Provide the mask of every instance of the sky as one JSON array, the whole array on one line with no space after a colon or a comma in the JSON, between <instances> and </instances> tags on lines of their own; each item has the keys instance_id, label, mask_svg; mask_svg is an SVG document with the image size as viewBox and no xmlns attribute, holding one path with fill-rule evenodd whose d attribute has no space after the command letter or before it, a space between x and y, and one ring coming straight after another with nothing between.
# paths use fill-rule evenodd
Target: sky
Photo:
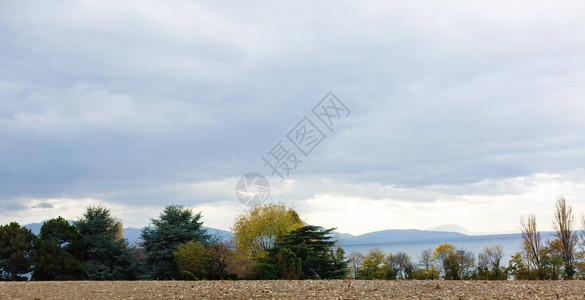
<instances>
[{"instance_id":1,"label":"sky","mask_svg":"<svg viewBox=\"0 0 585 300\"><path fill-rule=\"evenodd\" d=\"M50 1L0 0L0 225L13 221L25 224L61 216L75 221L89 205L105 205L128 227L144 227L169 204L180 204L202 213L205 226L228 230L237 215L248 209L236 199L235 186L241 176L254 171L267 177L270 184L269 202L290 205L308 223L357 234L386 229L424 229L451 223L476 233L519 232L521 218L534 213L540 230L551 230L555 200L564 196L579 221L585 209L585 5L580 1L193 1ZM305 156L287 137L307 117L324 138ZM263 160L280 144L298 163L282 181ZM311 110L326 102L329 91L347 108L326 127Z\"/></svg>"}]
</instances>

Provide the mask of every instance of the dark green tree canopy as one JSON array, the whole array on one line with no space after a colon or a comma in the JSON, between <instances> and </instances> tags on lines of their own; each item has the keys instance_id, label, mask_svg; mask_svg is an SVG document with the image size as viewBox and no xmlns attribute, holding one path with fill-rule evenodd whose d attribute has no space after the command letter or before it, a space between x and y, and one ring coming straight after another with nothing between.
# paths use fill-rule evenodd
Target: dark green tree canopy
<instances>
[{"instance_id":1,"label":"dark green tree canopy","mask_svg":"<svg viewBox=\"0 0 585 300\"><path fill-rule=\"evenodd\" d=\"M22 227L17 222L13 222L7 225L0 226L0 279L13 280L26 280L25 274L31 271L32 263L31 259L33 248L33 241L35 236L29 229Z\"/></svg>"},{"instance_id":2,"label":"dark green tree canopy","mask_svg":"<svg viewBox=\"0 0 585 300\"><path fill-rule=\"evenodd\" d=\"M134 267L131 263L131 254L126 241L122 234L122 225L119 220L111 216L109 209L100 206L87 208L86 212L82 218L74 223L82 237L81 245L73 245L83 254L80 259L85 265L84 270L90 280L97 280L135 279Z\"/></svg>"},{"instance_id":3,"label":"dark green tree canopy","mask_svg":"<svg viewBox=\"0 0 585 300\"><path fill-rule=\"evenodd\" d=\"M42 225L39 236L34 243L34 267L32 277L35 280L73 280L83 278L82 268L82 264L74 255L79 255L78 250L73 247L79 244L82 238L75 227L62 217L49 220Z\"/></svg>"},{"instance_id":4,"label":"dark green tree canopy","mask_svg":"<svg viewBox=\"0 0 585 300\"><path fill-rule=\"evenodd\" d=\"M292 271L298 274L301 279L336 279L345 278L347 273L347 263L343 257L342 253L338 252L336 256L333 250L335 243L334 239L331 233L334 229L327 229L317 226L304 226L289 233L279 238L274 247L268 250L269 258L264 262L266 263L278 266L279 252L282 258L283 253L286 253L288 258L293 257L301 262L296 264L294 271L290 262L290 267L285 270L286 277L290 276ZM285 251L280 251L283 249L289 249Z\"/></svg>"},{"instance_id":5,"label":"dark green tree canopy","mask_svg":"<svg viewBox=\"0 0 585 300\"><path fill-rule=\"evenodd\" d=\"M166 207L160 215L158 219L151 219L151 227L146 227L142 230L141 237L143 241L141 245L145 248L147 255L146 264L150 278L161 279L175 279L181 277L173 255L179 245L183 245L190 241L199 241L204 245L208 245L210 238L205 229L202 228L201 213L194 214L191 209L186 208L181 205L171 205Z\"/></svg>"}]
</instances>

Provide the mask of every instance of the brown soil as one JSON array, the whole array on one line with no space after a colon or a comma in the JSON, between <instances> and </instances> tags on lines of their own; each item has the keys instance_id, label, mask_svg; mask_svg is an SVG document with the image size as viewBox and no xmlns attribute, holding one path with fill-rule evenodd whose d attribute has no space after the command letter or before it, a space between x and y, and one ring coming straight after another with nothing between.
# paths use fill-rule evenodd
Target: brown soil
<instances>
[{"instance_id":1,"label":"brown soil","mask_svg":"<svg viewBox=\"0 0 585 300\"><path fill-rule=\"evenodd\" d=\"M585 281L506 281L502 282L474 281L372 281L337 280L335 281L200 281L196 282L178 281L88 282L0 282L0 299L379 299L396 298L425 299L540 299L585 299Z\"/></svg>"}]
</instances>

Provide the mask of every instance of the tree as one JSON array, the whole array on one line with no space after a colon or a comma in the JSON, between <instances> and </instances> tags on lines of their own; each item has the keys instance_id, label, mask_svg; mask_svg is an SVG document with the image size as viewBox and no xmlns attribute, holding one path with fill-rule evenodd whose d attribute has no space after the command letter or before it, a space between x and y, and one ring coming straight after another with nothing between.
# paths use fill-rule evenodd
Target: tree
<instances>
[{"instance_id":1,"label":"tree","mask_svg":"<svg viewBox=\"0 0 585 300\"><path fill-rule=\"evenodd\" d=\"M32 280L72 280L84 278L82 273L83 265L74 255L79 256L79 250L74 248L74 245L79 245L82 238L75 227L62 217L59 217L45 222L42 226L38 237L34 243L34 266L32 276Z\"/></svg>"},{"instance_id":2,"label":"tree","mask_svg":"<svg viewBox=\"0 0 585 300\"><path fill-rule=\"evenodd\" d=\"M206 279L208 271L208 263L205 254L205 247L200 241L190 241L185 244L178 246L176 251L173 253L175 260L180 272L185 275L184 278L199 279Z\"/></svg>"},{"instance_id":3,"label":"tree","mask_svg":"<svg viewBox=\"0 0 585 300\"><path fill-rule=\"evenodd\" d=\"M530 270L529 266L525 262L525 256L520 251L514 254L509 262L509 266L506 268L507 273L511 275L513 279L518 280L532 280L538 278L538 274L534 271Z\"/></svg>"},{"instance_id":4,"label":"tree","mask_svg":"<svg viewBox=\"0 0 585 300\"><path fill-rule=\"evenodd\" d=\"M362 253L354 251L350 253L348 257L350 269L350 274L352 275L354 279L358 279L358 272L360 268L361 267L365 257Z\"/></svg>"},{"instance_id":5,"label":"tree","mask_svg":"<svg viewBox=\"0 0 585 300\"><path fill-rule=\"evenodd\" d=\"M186 208L180 205L168 205L160 215L158 219L151 219L151 227L144 227L141 233L141 237L143 241L141 245L145 248L147 256L146 261L148 275L154 279L168 279L179 278L181 275L177 266L173 253L177 250L178 246L188 243L190 241L199 241L205 246L209 244L210 237L202 227L201 217L201 213L194 214L191 209Z\"/></svg>"},{"instance_id":6,"label":"tree","mask_svg":"<svg viewBox=\"0 0 585 300\"><path fill-rule=\"evenodd\" d=\"M290 249L286 248L281 248L277 255L277 270L279 278L291 280L292 279L300 279L303 273L302 268L302 262L300 258L295 255Z\"/></svg>"},{"instance_id":7,"label":"tree","mask_svg":"<svg viewBox=\"0 0 585 300\"><path fill-rule=\"evenodd\" d=\"M434 250L433 255L434 260L438 262L445 277L453 277L453 275L457 276L459 270L453 270L454 267L456 267L456 260L454 257L455 251L455 247L451 244L445 243L440 245ZM450 278L448 279L454 279Z\"/></svg>"},{"instance_id":8,"label":"tree","mask_svg":"<svg viewBox=\"0 0 585 300\"><path fill-rule=\"evenodd\" d=\"M397 280L398 270L399 267L395 256L391 253L389 253L386 257L382 266L382 279Z\"/></svg>"},{"instance_id":9,"label":"tree","mask_svg":"<svg viewBox=\"0 0 585 300\"><path fill-rule=\"evenodd\" d=\"M411 279L414 270L414 266L409 255L408 255L404 252L398 252L394 257L395 264L397 272L397 278L400 279Z\"/></svg>"},{"instance_id":10,"label":"tree","mask_svg":"<svg viewBox=\"0 0 585 300\"><path fill-rule=\"evenodd\" d=\"M297 213L292 209L287 207L281 203L278 204L270 203L262 206L256 206L242 213L237 217L232 229L234 233L234 241L238 254L244 258L261 258L266 256L266 251L274 245L278 237L282 236L296 229L303 227L304 225Z\"/></svg>"},{"instance_id":11,"label":"tree","mask_svg":"<svg viewBox=\"0 0 585 300\"><path fill-rule=\"evenodd\" d=\"M548 241L547 246L542 247L541 255L541 259L540 259L542 266L540 270L538 270L539 278L543 279L552 280L557 280L563 278L563 265L564 267L562 244L560 239L552 239L554 240ZM566 278L566 272L565 275Z\"/></svg>"},{"instance_id":12,"label":"tree","mask_svg":"<svg viewBox=\"0 0 585 300\"><path fill-rule=\"evenodd\" d=\"M501 267L501 261L503 257L503 245L497 245L493 247L486 247L484 250L486 255L488 259L489 266L492 273L492 279L501 280L506 280L507 276L504 271Z\"/></svg>"},{"instance_id":13,"label":"tree","mask_svg":"<svg viewBox=\"0 0 585 300\"><path fill-rule=\"evenodd\" d=\"M207 273L209 279L217 279L222 280L226 278L230 275L230 271L233 267L233 263L235 258L235 254L225 242L219 242L211 245L204 249L204 256L207 262L208 269Z\"/></svg>"},{"instance_id":14,"label":"tree","mask_svg":"<svg viewBox=\"0 0 585 300\"><path fill-rule=\"evenodd\" d=\"M29 229L22 227L17 222L13 222L7 225L0 226L0 279L9 280L26 280L25 274L31 271L34 234Z\"/></svg>"},{"instance_id":15,"label":"tree","mask_svg":"<svg viewBox=\"0 0 585 300\"><path fill-rule=\"evenodd\" d=\"M88 279L95 280L120 280L135 279L136 276L134 267L132 263L131 253L126 241L122 234L122 223L111 215L110 210L102 206L89 206L82 218L74 223L83 239L73 242L71 246L80 252L80 260L85 265L83 269Z\"/></svg>"},{"instance_id":16,"label":"tree","mask_svg":"<svg viewBox=\"0 0 585 300\"><path fill-rule=\"evenodd\" d=\"M331 233L334 229L327 229L317 226L304 226L289 233L279 238L274 246L267 251L267 259L261 259L262 262L277 266L277 256L281 249L289 249L301 262L302 272L301 279L341 279L346 277L347 273L347 261L338 259L332 249L335 243Z\"/></svg>"},{"instance_id":17,"label":"tree","mask_svg":"<svg viewBox=\"0 0 585 300\"><path fill-rule=\"evenodd\" d=\"M435 260L441 265L443 273L445 279L451 280L470 279L473 277L475 268L475 262L474 253L460 249L456 249L453 245L446 243L436 248L433 254Z\"/></svg>"},{"instance_id":18,"label":"tree","mask_svg":"<svg viewBox=\"0 0 585 300\"><path fill-rule=\"evenodd\" d=\"M413 272L413 278L420 280L431 280L438 279L440 275L434 264L433 252L432 248L423 250L419 259L418 267Z\"/></svg>"},{"instance_id":19,"label":"tree","mask_svg":"<svg viewBox=\"0 0 585 300\"><path fill-rule=\"evenodd\" d=\"M557 201L555 208L553 227L555 231L555 235L560 242L560 248L562 255L562 259L564 266L566 278L573 278L575 271L575 256L576 246L578 242L578 237L574 230L574 218L571 207L566 205L565 199L561 197Z\"/></svg>"},{"instance_id":20,"label":"tree","mask_svg":"<svg viewBox=\"0 0 585 300\"><path fill-rule=\"evenodd\" d=\"M493 247L485 247L483 251L478 256L477 271L477 275L478 279L489 280L507 280L507 275L505 269L502 268L500 264L503 257L503 245L497 245Z\"/></svg>"},{"instance_id":21,"label":"tree","mask_svg":"<svg viewBox=\"0 0 585 300\"><path fill-rule=\"evenodd\" d=\"M528 264L529 269L535 269L540 271L542 268L541 260L542 254L542 245L540 233L537 230L536 224L536 220L534 215L529 215L526 220L522 219L521 224L522 230L523 248Z\"/></svg>"},{"instance_id":22,"label":"tree","mask_svg":"<svg viewBox=\"0 0 585 300\"><path fill-rule=\"evenodd\" d=\"M475 256L473 252L460 249L456 251L455 255L456 259L456 262L458 266L459 273L457 278L467 280L471 279L474 275L475 267Z\"/></svg>"},{"instance_id":23,"label":"tree","mask_svg":"<svg viewBox=\"0 0 585 300\"><path fill-rule=\"evenodd\" d=\"M339 270L341 271L339 272L344 274L344 279L349 273L349 268L348 266L349 260L346 259L345 255L345 251L342 247L338 246L335 250L335 252L331 251L331 254L333 258L334 265L334 269Z\"/></svg>"},{"instance_id":24,"label":"tree","mask_svg":"<svg viewBox=\"0 0 585 300\"><path fill-rule=\"evenodd\" d=\"M385 270L383 270L383 266L385 259L385 255L383 251L377 248L369 249L367 254L364 258L362 265L358 271L358 275L359 279L383 279L386 274Z\"/></svg>"}]
</instances>

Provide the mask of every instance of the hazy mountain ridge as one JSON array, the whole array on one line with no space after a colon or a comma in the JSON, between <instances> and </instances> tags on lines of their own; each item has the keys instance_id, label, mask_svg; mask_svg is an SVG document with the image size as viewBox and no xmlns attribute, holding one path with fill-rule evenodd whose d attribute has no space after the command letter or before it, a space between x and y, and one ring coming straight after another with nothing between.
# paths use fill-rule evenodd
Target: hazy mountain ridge
<instances>
[{"instance_id":1,"label":"hazy mountain ridge","mask_svg":"<svg viewBox=\"0 0 585 300\"><path fill-rule=\"evenodd\" d=\"M140 237L142 229L138 228L128 227L124 227L121 232L128 242L129 245L133 246L138 245L141 241ZM217 238L221 240L225 240L231 236L232 232L219 229L202 226L212 237ZM38 235L42 226L45 221L38 223L31 223L22 226L29 229L30 229L33 234ZM70 224L74 221L68 220Z\"/></svg>"},{"instance_id":2,"label":"hazy mountain ridge","mask_svg":"<svg viewBox=\"0 0 585 300\"><path fill-rule=\"evenodd\" d=\"M485 240L520 239L522 233L483 235L470 235L457 232L411 229L390 229L371 232L359 235L354 235L346 233L335 232L333 236L343 245L378 244L392 244L413 243L426 242L453 243L458 241ZM125 227L122 232L130 245L137 245L140 241L141 228ZM228 239L233 233L229 231L203 226L210 235L221 240ZM35 234L39 234L42 223L32 223L23 226L30 229ZM544 241L555 233L551 232L541 232Z\"/></svg>"}]
</instances>

